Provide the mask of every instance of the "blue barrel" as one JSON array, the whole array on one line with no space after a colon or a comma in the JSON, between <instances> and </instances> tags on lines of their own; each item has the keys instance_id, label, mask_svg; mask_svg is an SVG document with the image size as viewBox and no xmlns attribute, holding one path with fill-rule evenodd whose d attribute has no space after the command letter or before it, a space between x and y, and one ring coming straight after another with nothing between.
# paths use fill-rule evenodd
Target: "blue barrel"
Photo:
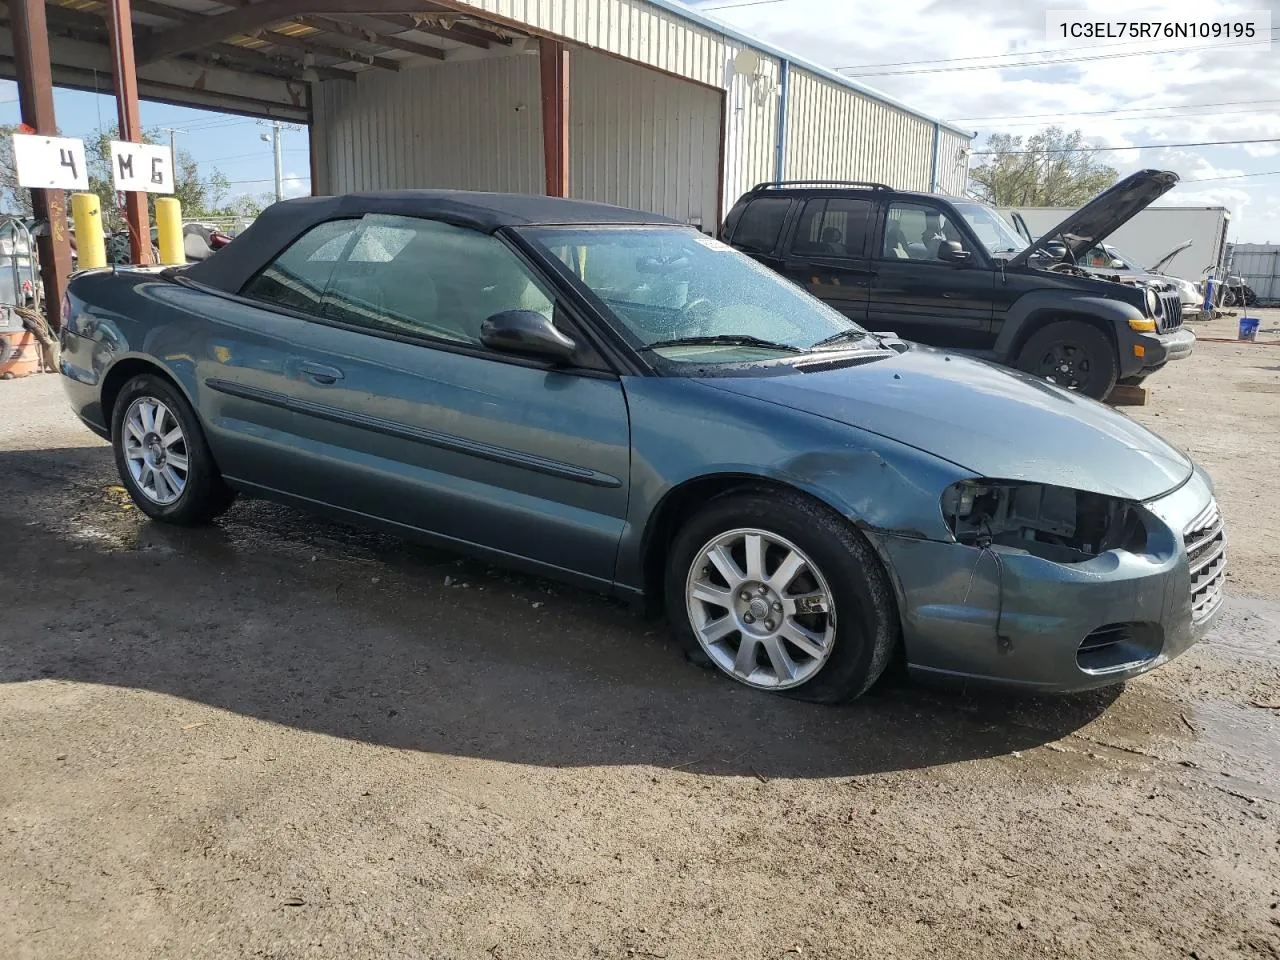
<instances>
[{"instance_id":1,"label":"blue barrel","mask_svg":"<svg viewBox=\"0 0 1280 960\"><path fill-rule=\"evenodd\" d=\"M1242 341L1256 341L1256 336L1259 328L1260 320L1256 318L1243 317L1239 319L1238 330L1238 339Z\"/></svg>"}]
</instances>

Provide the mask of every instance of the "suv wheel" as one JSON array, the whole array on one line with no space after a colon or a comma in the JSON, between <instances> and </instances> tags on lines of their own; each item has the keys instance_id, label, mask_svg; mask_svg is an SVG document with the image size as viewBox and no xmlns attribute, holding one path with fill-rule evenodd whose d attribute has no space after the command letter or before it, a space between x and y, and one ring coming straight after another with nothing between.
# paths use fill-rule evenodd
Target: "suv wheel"
<instances>
[{"instance_id":1,"label":"suv wheel","mask_svg":"<svg viewBox=\"0 0 1280 960\"><path fill-rule=\"evenodd\" d=\"M1108 336L1096 327L1080 321L1058 321L1050 324L1033 334L1019 353L1015 366L1024 371L1038 376L1065 388L1101 401L1116 384L1119 372L1116 352Z\"/></svg>"}]
</instances>

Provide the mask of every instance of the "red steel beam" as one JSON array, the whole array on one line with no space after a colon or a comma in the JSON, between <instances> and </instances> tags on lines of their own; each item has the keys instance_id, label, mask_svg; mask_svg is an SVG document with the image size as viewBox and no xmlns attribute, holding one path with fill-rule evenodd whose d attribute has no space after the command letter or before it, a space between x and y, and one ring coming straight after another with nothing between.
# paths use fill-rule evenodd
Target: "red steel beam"
<instances>
[{"instance_id":1,"label":"red steel beam","mask_svg":"<svg viewBox=\"0 0 1280 960\"><path fill-rule=\"evenodd\" d=\"M51 68L44 0L12 0L10 7L13 35L14 57L22 121L40 135L57 136ZM65 193L61 190L31 190L33 213L36 218L47 222L49 227L37 240L46 315L52 330L61 328L61 304L71 267Z\"/></svg>"},{"instance_id":2,"label":"red steel beam","mask_svg":"<svg viewBox=\"0 0 1280 960\"><path fill-rule=\"evenodd\" d=\"M539 46L542 117L546 182L546 195L556 197L567 197L569 193L569 68L567 47L558 41L542 38Z\"/></svg>"},{"instance_id":3,"label":"red steel beam","mask_svg":"<svg viewBox=\"0 0 1280 960\"><path fill-rule=\"evenodd\" d=\"M130 0L110 0L108 22L113 71L113 79L119 117L119 136L122 141L138 143L142 141ZM146 193L131 191L125 193L126 219L130 234L131 261L138 264L152 264L152 248L147 200Z\"/></svg>"}]
</instances>

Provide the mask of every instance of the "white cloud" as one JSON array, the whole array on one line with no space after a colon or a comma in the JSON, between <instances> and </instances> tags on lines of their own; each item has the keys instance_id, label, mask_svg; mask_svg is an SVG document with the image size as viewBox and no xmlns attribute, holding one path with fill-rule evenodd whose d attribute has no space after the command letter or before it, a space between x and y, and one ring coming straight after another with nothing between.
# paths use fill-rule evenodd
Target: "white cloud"
<instances>
[{"instance_id":1,"label":"white cloud","mask_svg":"<svg viewBox=\"0 0 1280 960\"><path fill-rule=\"evenodd\" d=\"M715 11L714 15L778 46L830 67L853 67L854 79L941 118L967 118L957 125L979 131L979 143L994 131L1026 135L1052 123L1083 131L1091 143L1134 148L1106 153L1107 160L1123 174L1150 165L1175 170L1186 181L1280 170L1280 143L1214 147L1138 149L1139 145L1280 138L1280 45L1235 45L1138 56L1111 56L1167 48L1169 44L1098 41L1106 46L1083 47L1046 36L1045 10L1067 8L1100 20L1214 20L1233 13L1270 9L1274 26L1280 27L1280 0L1164 0L1157 9L1105 0L1028 0L1019 4L982 5L942 0L901 0L889 5L854 4L844 0L784 0L780 2ZM1163 200L1167 203L1224 203L1232 208L1234 232L1241 241L1280 240L1280 176L1181 184ZM1030 60L1076 60L1038 68L973 69L979 66Z\"/></svg>"},{"instance_id":2,"label":"white cloud","mask_svg":"<svg viewBox=\"0 0 1280 960\"><path fill-rule=\"evenodd\" d=\"M310 195L311 189L309 176L305 176L295 173L285 173L282 178L282 185L285 198L290 198Z\"/></svg>"}]
</instances>

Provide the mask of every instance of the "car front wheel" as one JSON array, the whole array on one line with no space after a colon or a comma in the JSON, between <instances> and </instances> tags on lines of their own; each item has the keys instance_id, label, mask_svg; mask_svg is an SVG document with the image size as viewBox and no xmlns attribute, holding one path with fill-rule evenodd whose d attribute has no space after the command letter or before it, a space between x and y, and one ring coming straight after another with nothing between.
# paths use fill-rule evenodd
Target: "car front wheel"
<instances>
[{"instance_id":1,"label":"car front wheel","mask_svg":"<svg viewBox=\"0 0 1280 960\"><path fill-rule=\"evenodd\" d=\"M795 493L751 492L714 499L681 530L674 543L667 572L666 599L668 618L678 639L694 654L705 658L726 675L747 686L817 702L838 703L862 695L883 674L899 632L896 607L887 576L867 541L846 521L822 505Z\"/></svg>"},{"instance_id":2,"label":"car front wheel","mask_svg":"<svg viewBox=\"0 0 1280 960\"><path fill-rule=\"evenodd\" d=\"M153 519L180 525L195 525L208 522L226 510L235 496L222 480L193 410L179 392L168 382L155 375L140 375L127 382L117 397L112 417L112 437L116 464L123 483L139 509Z\"/></svg>"}]
</instances>

